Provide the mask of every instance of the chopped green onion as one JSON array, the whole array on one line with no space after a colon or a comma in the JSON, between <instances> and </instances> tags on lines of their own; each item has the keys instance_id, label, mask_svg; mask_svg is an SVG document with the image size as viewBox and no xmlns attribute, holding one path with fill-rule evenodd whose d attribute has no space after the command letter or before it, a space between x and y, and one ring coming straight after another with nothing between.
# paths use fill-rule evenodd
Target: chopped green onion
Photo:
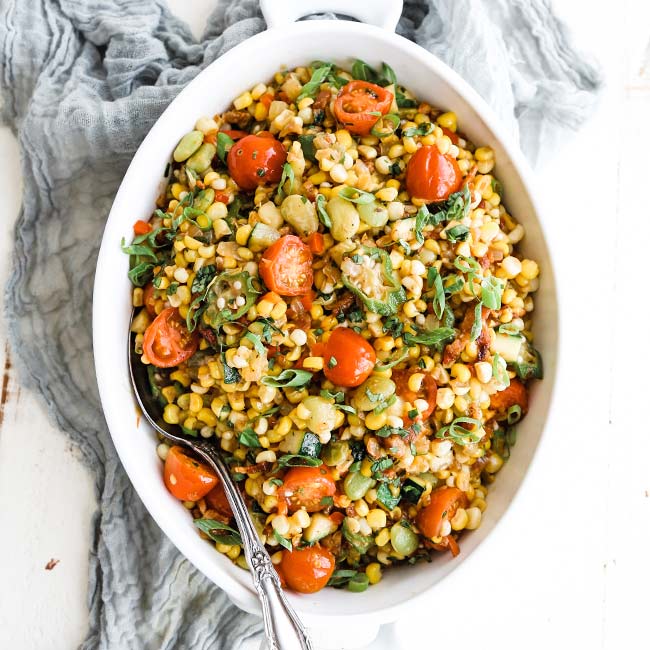
<instances>
[{"instance_id":1,"label":"chopped green onion","mask_svg":"<svg viewBox=\"0 0 650 650\"><path fill-rule=\"evenodd\" d=\"M380 139L394 134L399 127L400 123L400 119L398 115L392 114L388 114L379 118L371 130L371 134Z\"/></svg>"}]
</instances>

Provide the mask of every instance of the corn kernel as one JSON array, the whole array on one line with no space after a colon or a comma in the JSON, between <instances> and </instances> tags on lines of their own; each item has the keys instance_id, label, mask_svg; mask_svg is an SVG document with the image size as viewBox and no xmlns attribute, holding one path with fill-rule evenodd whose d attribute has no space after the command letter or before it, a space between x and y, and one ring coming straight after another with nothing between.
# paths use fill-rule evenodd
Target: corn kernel
<instances>
[{"instance_id":1,"label":"corn kernel","mask_svg":"<svg viewBox=\"0 0 650 650\"><path fill-rule=\"evenodd\" d=\"M252 230L252 226L248 224L238 227L236 234L236 242L241 246L245 246Z\"/></svg>"},{"instance_id":2,"label":"corn kernel","mask_svg":"<svg viewBox=\"0 0 650 650\"><path fill-rule=\"evenodd\" d=\"M365 571L369 581L372 585L376 584L381 581L382 575L381 566L378 562L373 562L366 567Z\"/></svg>"},{"instance_id":3,"label":"corn kernel","mask_svg":"<svg viewBox=\"0 0 650 650\"><path fill-rule=\"evenodd\" d=\"M378 530L386 526L387 519L385 511L376 507L375 509L370 510L366 516L366 520L369 526L374 530Z\"/></svg>"},{"instance_id":4,"label":"corn kernel","mask_svg":"<svg viewBox=\"0 0 650 650\"><path fill-rule=\"evenodd\" d=\"M457 378L461 383L465 383L469 382L471 375L470 371L466 365L457 363L452 365L451 370L451 375Z\"/></svg>"},{"instance_id":5,"label":"corn kernel","mask_svg":"<svg viewBox=\"0 0 650 650\"><path fill-rule=\"evenodd\" d=\"M304 369L308 370L319 371L323 369L324 365L324 361L323 357L313 357L311 356L304 359L302 364Z\"/></svg>"},{"instance_id":6,"label":"corn kernel","mask_svg":"<svg viewBox=\"0 0 650 650\"><path fill-rule=\"evenodd\" d=\"M380 547L385 546L390 540L390 534L389 529L385 528L375 537L375 543Z\"/></svg>"},{"instance_id":7,"label":"corn kernel","mask_svg":"<svg viewBox=\"0 0 650 650\"><path fill-rule=\"evenodd\" d=\"M253 102L253 98L250 92L247 91L238 97L233 101L233 105L236 110L242 110L249 107Z\"/></svg>"},{"instance_id":8,"label":"corn kernel","mask_svg":"<svg viewBox=\"0 0 650 650\"><path fill-rule=\"evenodd\" d=\"M457 117L455 113L450 111L451 112L446 112L438 116L437 120L436 120L439 125L453 132L457 131Z\"/></svg>"},{"instance_id":9,"label":"corn kernel","mask_svg":"<svg viewBox=\"0 0 650 650\"><path fill-rule=\"evenodd\" d=\"M163 414L163 418L166 423L171 424L178 424L180 421L180 410L178 406L174 404L167 404L164 408Z\"/></svg>"},{"instance_id":10,"label":"corn kernel","mask_svg":"<svg viewBox=\"0 0 650 650\"><path fill-rule=\"evenodd\" d=\"M371 430L375 431L380 429L386 424L387 416L386 411L376 414L371 412L366 415L365 422L366 427Z\"/></svg>"}]
</instances>

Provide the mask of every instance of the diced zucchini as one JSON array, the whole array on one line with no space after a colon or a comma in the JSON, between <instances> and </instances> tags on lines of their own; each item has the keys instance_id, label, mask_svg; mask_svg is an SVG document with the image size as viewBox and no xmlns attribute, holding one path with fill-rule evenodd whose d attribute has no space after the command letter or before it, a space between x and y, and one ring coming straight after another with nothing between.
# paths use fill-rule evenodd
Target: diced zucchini
<instances>
[{"instance_id":1,"label":"diced zucchini","mask_svg":"<svg viewBox=\"0 0 650 650\"><path fill-rule=\"evenodd\" d=\"M543 367L541 355L533 346L527 342L522 347L518 359L512 364L519 378L524 380L533 379L543 379Z\"/></svg>"},{"instance_id":2,"label":"diced zucchini","mask_svg":"<svg viewBox=\"0 0 650 650\"><path fill-rule=\"evenodd\" d=\"M296 454L318 458L321 450L321 444L318 436L311 432L295 430L290 432L285 438L280 445L280 450L290 454Z\"/></svg>"},{"instance_id":3,"label":"diced zucchini","mask_svg":"<svg viewBox=\"0 0 650 650\"><path fill-rule=\"evenodd\" d=\"M404 481L401 490L401 498L413 504L417 504L419 501L421 496L425 489L424 480L421 484L417 479L409 478Z\"/></svg>"},{"instance_id":4,"label":"diced zucchini","mask_svg":"<svg viewBox=\"0 0 650 650\"><path fill-rule=\"evenodd\" d=\"M512 336L505 334L497 333L494 340L493 346L493 350L499 354L507 363L513 363L517 362L519 357L521 348L524 340L523 337L517 336Z\"/></svg>"},{"instance_id":5,"label":"diced zucchini","mask_svg":"<svg viewBox=\"0 0 650 650\"><path fill-rule=\"evenodd\" d=\"M303 535L304 540L311 544L314 543L332 533L337 529L337 525L333 522L331 518L321 513L312 514L309 526L304 530Z\"/></svg>"},{"instance_id":6,"label":"diced zucchini","mask_svg":"<svg viewBox=\"0 0 650 650\"><path fill-rule=\"evenodd\" d=\"M264 250L270 246L280 238L280 233L274 228L261 222L257 222L254 226L249 236L247 243L248 248L254 252L258 252Z\"/></svg>"},{"instance_id":7,"label":"diced zucchini","mask_svg":"<svg viewBox=\"0 0 650 650\"><path fill-rule=\"evenodd\" d=\"M322 455L322 459L325 465L333 467L346 460L348 457L350 449L349 444L345 441L331 441L323 448Z\"/></svg>"}]
</instances>

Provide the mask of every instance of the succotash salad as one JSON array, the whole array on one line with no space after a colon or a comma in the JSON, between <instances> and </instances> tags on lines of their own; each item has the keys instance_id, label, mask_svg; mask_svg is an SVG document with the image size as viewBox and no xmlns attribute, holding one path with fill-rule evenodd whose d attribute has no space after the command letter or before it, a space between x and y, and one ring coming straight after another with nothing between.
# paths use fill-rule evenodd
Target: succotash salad
<instances>
[{"instance_id":1,"label":"succotash salad","mask_svg":"<svg viewBox=\"0 0 650 650\"><path fill-rule=\"evenodd\" d=\"M148 369L152 392L164 409L164 420L190 435L217 439L283 581L290 589L311 594L328 585L360 592L379 581L389 565L431 560L436 553L458 554L461 532L480 526L488 489L515 440L514 424L528 411L528 382L543 375L540 357L531 342L532 295L538 287L538 265L515 250L525 231L502 205L502 187L493 175L494 151L469 143L458 128L456 115L420 101L399 84L388 64L377 70L358 60L349 72L324 61L280 73L239 96L225 113L201 119L178 143L166 173L168 184L150 221L136 221L132 244L122 246L129 255L135 317L132 327L133 345ZM166 488L192 512L200 534L241 567L247 567L223 489L213 472L181 447L159 444Z\"/></svg>"}]
</instances>

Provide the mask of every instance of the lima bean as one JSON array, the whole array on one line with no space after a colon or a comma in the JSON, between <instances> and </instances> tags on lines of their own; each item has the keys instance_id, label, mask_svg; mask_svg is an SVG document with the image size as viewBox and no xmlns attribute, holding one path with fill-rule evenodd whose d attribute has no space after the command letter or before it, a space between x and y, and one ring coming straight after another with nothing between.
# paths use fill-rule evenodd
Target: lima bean
<instances>
[{"instance_id":1,"label":"lima bean","mask_svg":"<svg viewBox=\"0 0 650 650\"><path fill-rule=\"evenodd\" d=\"M186 160L196 152L203 143L204 135L200 130L193 130L185 135L181 139L173 153L173 157L176 162L182 162Z\"/></svg>"},{"instance_id":2,"label":"lima bean","mask_svg":"<svg viewBox=\"0 0 650 650\"><path fill-rule=\"evenodd\" d=\"M388 211L386 207L374 201L371 202L366 204L361 204L358 206L358 210L361 220L372 227L384 227L388 221Z\"/></svg>"},{"instance_id":3,"label":"lima bean","mask_svg":"<svg viewBox=\"0 0 650 650\"><path fill-rule=\"evenodd\" d=\"M377 375L371 375L355 392L352 401L352 405L359 410L366 411L370 411L386 400L395 393L396 387L395 383L390 379Z\"/></svg>"},{"instance_id":4,"label":"lima bean","mask_svg":"<svg viewBox=\"0 0 650 650\"><path fill-rule=\"evenodd\" d=\"M280 210L282 216L296 231L301 236L307 236L317 231L319 223L315 208L313 204L303 196L298 194L294 194L286 197L282 203Z\"/></svg>"},{"instance_id":5,"label":"lima bean","mask_svg":"<svg viewBox=\"0 0 650 650\"><path fill-rule=\"evenodd\" d=\"M396 552L404 556L411 555L418 547L419 543L418 536L408 527L403 526L400 521L392 526L390 533L391 539L391 543Z\"/></svg>"},{"instance_id":6,"label":"lima bean","mask_svg":"<svg viewBox=\"0 0 650 650\"><path fill-rule=\"evenodd\" d=\"M360 219L359 214L354 204L339 197L334 197L327 202L326 210L332 222L330 230L332 237L338 241L344 241L353 237L356 233L360 225Z\"/></svg>"},{"instance_id":7,"label":"lima bean","mask_svg":"<svg viewBox=\"0 0 650 650\"><path fill-rule=\"evenodd\" d=\"M212 160L216 154L216 146L209 143L203 143L193 155L186 161L186 166L198 173L202 173L210 167Z\"/></svg>"},{"instance_id":8,"label":"lima bean","mask_svg":"<svg viewBox=\"0 0 650 650\"><path fill-rule=\"evenodd\" d=\"M359 472L349 472L344 480L344 489L345 493L351 500L355 501L363 498L369 489L373 487L376 483L376 481L370 477L366 477Z\"/></svg>"}]
</instances>

